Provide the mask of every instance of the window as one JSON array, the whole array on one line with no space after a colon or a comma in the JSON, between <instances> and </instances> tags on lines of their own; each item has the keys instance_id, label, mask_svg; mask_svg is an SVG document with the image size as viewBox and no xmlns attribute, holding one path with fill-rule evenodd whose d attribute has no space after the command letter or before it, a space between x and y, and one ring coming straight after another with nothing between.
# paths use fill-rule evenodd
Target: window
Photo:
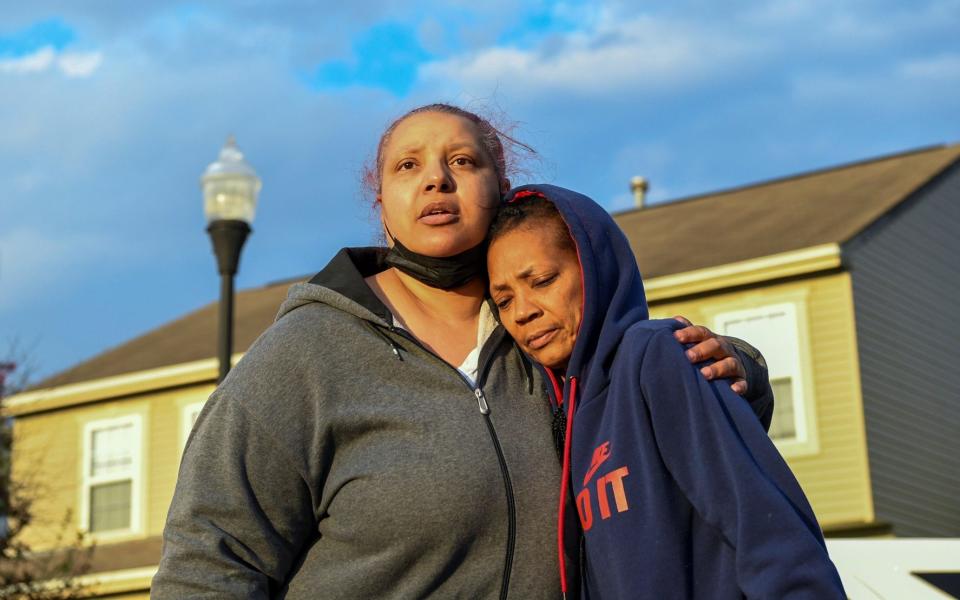
<instances>
[{"instance_id":1,"label":"window","mask_svg":"<svg viewBox=\"0 0 960 600\"><path fill-rule=\"evenodd\" d=\"M761 351L767 362L770 381L775 397L774 412L769 432L770 436L785 453L808 453L816 451L814 407L809 372L809 359L806 340L802 332L806 324L801 303L788 302L757 307L749 309L720 313L715 316L715 330L719 333L744 339Z\"/></svg>"},{"instance_id":2,"label":"window","mask_svg":"<svg viewBox=\"0 0 960 600\"><path fill-rule=\"evenodd\" d=\"M775 408L769 432L772 439L795 439L797 434L796 419L797 415L794 406L793 382L795 378L789 377L782 377L778 378L771 378L770 383L775 397Z\"/></svg>"},{"instance_id":3,"label":"window","mask_svg":"<svg viewBox=\"0 0 960 600\"><path fill-rule=\"evenodd\" d=\"M139 493L141 442L140 416L131 416L122 418L99 421L87 424L85 431L85 449L83 499L83 525L89 532L97 534L107 532L129 532L137 529L139 514Z\"/></svg>"}]
</instances>

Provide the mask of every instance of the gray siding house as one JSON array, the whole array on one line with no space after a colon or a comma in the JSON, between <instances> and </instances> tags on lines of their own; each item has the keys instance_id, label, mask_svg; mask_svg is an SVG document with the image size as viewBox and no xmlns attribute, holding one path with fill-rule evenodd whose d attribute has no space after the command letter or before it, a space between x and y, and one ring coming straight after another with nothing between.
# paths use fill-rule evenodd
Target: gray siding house
<instances>
[{"instance_id":1,"label":"gray siding house","mask_svg":"<svg viewBox=\"0 0 960 600\"><path fill-rule=\"evenodd\" d=\"M956 159L924 185L905 198L844 246L845 263L852 275L870 469L877 518L893 523L897 536L960 536L960 369L956 368L960 357L960 163Z\"/></svg>"}]
</instances>

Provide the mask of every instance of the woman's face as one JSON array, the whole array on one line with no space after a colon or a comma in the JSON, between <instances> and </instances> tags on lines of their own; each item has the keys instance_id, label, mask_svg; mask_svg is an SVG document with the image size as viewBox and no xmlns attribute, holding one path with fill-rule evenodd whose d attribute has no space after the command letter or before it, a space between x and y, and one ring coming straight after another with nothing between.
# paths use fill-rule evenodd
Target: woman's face
<instances>
[{"instance_id":1,"label":"woman's face","mask_svg":"<svg viewBox=\"0 0 960 600\"><path fill-rule=\"evenodd\" d=\"M397 125L384 146L379 200L382 210L382 218L390 237L398 239L408 248L420 254L438 257L452 256L480 244L484 239L499 202L500 194L510 189L507 181L499 181L493 161L480 141L480 133L474 123L460 116L435 112L413 114Z\"/></svg>"},{"instance_id":2,"label":"woman's face","mask_svg":"<svg viewBox=\"0 0 960 600\"><path fill-rule=\"evenodd\" d=\"M491 295L499 310L501 322L523 351L539 363L554 369L564 369L575 345L582 316L582 288L579 262L574 251L561 247L556 240L557 233L544 226L521 226L495 239L488 251L488 266Z\"/></svg>"}]
</instances>

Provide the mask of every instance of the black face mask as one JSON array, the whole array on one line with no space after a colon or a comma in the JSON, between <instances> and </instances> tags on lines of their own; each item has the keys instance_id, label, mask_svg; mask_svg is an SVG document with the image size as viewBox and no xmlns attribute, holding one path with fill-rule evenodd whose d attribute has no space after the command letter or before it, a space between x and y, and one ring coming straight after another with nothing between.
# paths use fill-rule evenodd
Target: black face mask
<instances>
[{"instance_id":1,"label":"black face mask","mask_svg":"<svg viewBox=\"0 0 960 600\"><path fill-rule=\"evenodd\" d=\"M385 260L387 264L431 287L447 290L459 287L486 273L486 257L487 243L485 242L456 255L447 257L431 257L414 252L402 245L400 241L393 237L394 244L387 253Z\"/></svg>"}]
</instances>

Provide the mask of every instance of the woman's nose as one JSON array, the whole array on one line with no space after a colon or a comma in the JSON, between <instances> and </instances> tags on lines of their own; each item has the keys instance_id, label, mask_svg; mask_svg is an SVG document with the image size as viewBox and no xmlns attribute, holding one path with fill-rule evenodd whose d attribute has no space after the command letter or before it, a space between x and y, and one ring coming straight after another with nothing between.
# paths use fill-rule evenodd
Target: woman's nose
<instances>
[{"instance_id":1,"label":"woman's nose","mask_svg":"<svg viewBox=\"0 0 960 600\"><path fill-rule=\"evenodd\" d=\"M436 165L425 170L424 177L424 191L439 192L450 192L454 191L454 184L449 172L444 165Z\"/></svg>"},{"instance_id":2,"label":"woman's nose","mask_svg":"<svg viewBox=\"0 0 960 600\"><path fill-rule=\"evenodd\" d=\"M517 323L522 325L531 321L540 316L542 312L536 304L521 298L515 300L516 304L515 313L515 319Z\"/></svg>"}]
</instances>

